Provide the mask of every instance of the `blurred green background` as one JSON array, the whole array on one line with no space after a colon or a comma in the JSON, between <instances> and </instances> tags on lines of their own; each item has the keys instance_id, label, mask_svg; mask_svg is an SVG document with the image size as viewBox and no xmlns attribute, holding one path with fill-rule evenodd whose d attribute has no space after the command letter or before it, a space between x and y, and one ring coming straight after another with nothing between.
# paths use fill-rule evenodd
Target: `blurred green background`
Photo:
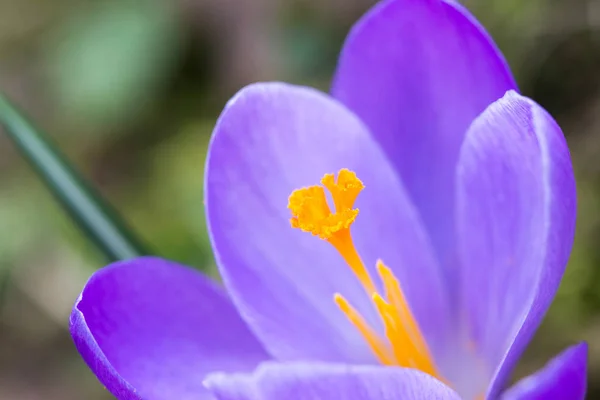
<instances>
[{"instance_id":1,"label":"blurred green background","mask_svg":"<svg viewBox=\"0 0 600 400\"><path fill-rule=\"evenodd\" d=\"M215 272L204 226L202 184L204 154L211 129L223 105L242 85L259 80L284 80L327 89L344 36L353 22L375 1L371 0L176 0L168 1L0 0L0 88L45 129L88 179L122 212L133 227L163 256ZM600 2L595 0L473 0L465 2L486 26L508 58L523 92L544 105L558 120L567 135L577 173L579 197L578 231L571 261L556 300L544 324L517 371L517 377L534 370L567 345L584 339L590 342L590 398L600 398L600 340L600 286ZM107 399L111 398L80 360L68 335L67 322L72 304L89 275L105 263L94 247L77 231L6 137L0 134L0 400Z\"/></svg>"}]
</instances>

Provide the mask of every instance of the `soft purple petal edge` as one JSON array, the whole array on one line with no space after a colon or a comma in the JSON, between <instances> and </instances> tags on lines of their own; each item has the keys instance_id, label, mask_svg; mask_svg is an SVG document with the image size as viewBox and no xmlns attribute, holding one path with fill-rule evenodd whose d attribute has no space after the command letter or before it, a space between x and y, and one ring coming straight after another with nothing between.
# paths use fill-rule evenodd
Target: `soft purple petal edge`
<instances>
[{"instance_id":1,"label":"soft purple petal edge","mask_svg":"<svg viewBox=\"0 0 600 400\"><path fill-rule=\"evenodd\" d=\"M588 346L586 342L582 342L569 348L561 353L553 359L544 367L534 374L523 379L508 390L502 395L502 400L560 400L564 399L575 400L582 400L586 397L587 381L587 362Z\"/></svg>"},{"instance_id":2,"label":"soft purple petal edge","mask_svg":"<svg viewBox=\"0 0 600 400\"><path fill-rule=\"evenodd\" d=\"M564 136L561 129L551 116L539 105L532 100L522 96L515 92L509 92L506 96L514 96L525 102L530 108L533 129L542 150L542 159L543 165L548 171L545 177L548 198L546 208L548 224L548 235L546 239L546 255L544 261L545 267L539 280L529 310L524 316L520 327L494 375L492 382L487 394L487 398L493 398L501 392L507 380L509 375L537 329L554 297L559 285L570 254L570 250L574 238L576 207L576 192L573 169L571 164L569 150ZM561 187L562 193L552 193L557 187Z\"/></svg>"},{"instance_id":3,"label":"soft purple petal edge","mask_svg":"<svg viewBox=\"0 0 600 400\"><path fill-rule=\"evenodd\" d=\"M81 294L75 304L70 317L70 332L77 349L90 369L94 372L100 381L107 389L111 393L120 400L143 400L136 392L136 389L123 379L107 359L89 329L86 323L82 312L78 309L78 305L82 299Z\"/></svg>"},{"instance_id":4,"label":"soft purple petal edge","mask_svg":"<svg viewBox=\"0 0 600 400\"><path fill-rule=\"evenodd\" d=\"M497 56L504 66L506 77L511 81L512 85L511 90L519 91L518 85L513 75L509 65L505 57L491 36L480 22L476 19L474 15L470 13L466 7L461 4L458 0L443 0L441 1L461 14L479 30L481 34L487 41L489 46L493 49Z\"/></svg>"},{"instance_id":5,"label":"soft purple petal edge","mask_svg":"<svg viewBox=\"0 0 600 400\"><path fill-rule=\"evenodd\" d=\"M331 399L336 398L346 400L459 400L459 395L449 387L429 375L415 369L393 367L310 362L285 363L267 362L260 365L253 374L229 374L215 373L208 376L203 383L220 400L267 400L284 398L289 399ZM282 393L299 393L296 397L282 396Z\"/></svg>"}]
</instances>

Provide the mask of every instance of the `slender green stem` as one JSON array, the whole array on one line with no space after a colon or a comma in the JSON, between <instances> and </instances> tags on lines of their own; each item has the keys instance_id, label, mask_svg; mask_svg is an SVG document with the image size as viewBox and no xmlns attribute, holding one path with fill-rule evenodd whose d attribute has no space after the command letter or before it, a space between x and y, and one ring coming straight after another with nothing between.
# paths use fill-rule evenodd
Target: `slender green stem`
<instances>
[{"instance_id":1,"label":"slender green stem","mask_svg":"<svg viewBox=\"0 0 600 400\"><path fill-rule=\"evenodd\" d=\"M43 132L37 130L4 95L0 93L0 126L4 127L8 135L43 180L55 197L77 224L110 261L126 259L142 255L149 254L142 242L126 225L116 212L78 173Z\"/></svg>"}]
</instances>

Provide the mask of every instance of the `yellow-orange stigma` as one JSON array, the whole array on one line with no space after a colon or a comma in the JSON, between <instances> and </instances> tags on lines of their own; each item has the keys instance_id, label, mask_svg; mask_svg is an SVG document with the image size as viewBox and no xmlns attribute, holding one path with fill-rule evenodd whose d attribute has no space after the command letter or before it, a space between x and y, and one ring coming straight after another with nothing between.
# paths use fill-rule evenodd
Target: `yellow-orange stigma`
<instances>
[{"instance_id":1,"label":"yellow-orange stigma","mask_svg":"<svg viewBox=\"0 0 600 400\"><path fill-rule=\"evenodd\" d=\"M341 255L365 289L381 319L385 330L385 337L376 332L353 306L339 293L334 294L335 303L364 338L380 362L385 365L394 365L418 369L440 379L426 343L412 314L398 281L391 270L380 261L377 262L377 270L383 286L383 296L377 289L354 245L349 229L357 217L359 210L353 207L358 194L364 189L364 185L352 171L341 169L336 176L327 173L321 180L322 186L312 186L295 190L290 196L288 206L292 215L290 222L293 227L317 236L331 244ZM330 192L333 200L335 211L331 210L327 202L324 187Z\"/></svg>"}]
</instances>

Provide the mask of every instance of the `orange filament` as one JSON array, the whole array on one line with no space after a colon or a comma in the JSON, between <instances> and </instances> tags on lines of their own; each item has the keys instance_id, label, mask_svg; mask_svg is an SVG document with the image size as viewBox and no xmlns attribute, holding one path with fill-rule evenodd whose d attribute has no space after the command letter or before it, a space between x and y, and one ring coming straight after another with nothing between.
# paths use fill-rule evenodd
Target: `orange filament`
<instances>
[{"instance_id":1,"label":"orange filament","mask_svg":"<svg viewBox=\"0 0 600 400\"><path fill-rule=\"evenodd\" d=\"M394 365L394 361L390 357L388 344L378 336L376 332L368 325L358 311L352 307L344 297L337 293L334 296L334 301L349 320L363 336L372 349L375 354L382 363L386 365Z\"/></svg>"},{"instance_id":2,"label":"orange filament","mask_svg":"<svg viewBox=\"0 0 600 400\"><path fill-rule=\"evenodd\" d=\"M381 363L385 365L394 365L418 369L440 379L430 352L407 302L397 279L391 270L380 261L377 262L377 270L383 285L384 295L380 294L354 245L349 229L358 215L359 210L353 208L357 196L365 188L354 172L344 169L338 171L337 180L333 174L326 174L320 182L331 194L335 208L335 213L330 210L323 186L312 186L293 191L289 199L288 207L292 213L291 224L293 228L297 228L319 237L334 246L353 272L368 294L383 323L385 336L381 335L372 328L355 308L339 293L334 293L334 301L350 322L361 334Z\"/></svg>"}]
</instances>

